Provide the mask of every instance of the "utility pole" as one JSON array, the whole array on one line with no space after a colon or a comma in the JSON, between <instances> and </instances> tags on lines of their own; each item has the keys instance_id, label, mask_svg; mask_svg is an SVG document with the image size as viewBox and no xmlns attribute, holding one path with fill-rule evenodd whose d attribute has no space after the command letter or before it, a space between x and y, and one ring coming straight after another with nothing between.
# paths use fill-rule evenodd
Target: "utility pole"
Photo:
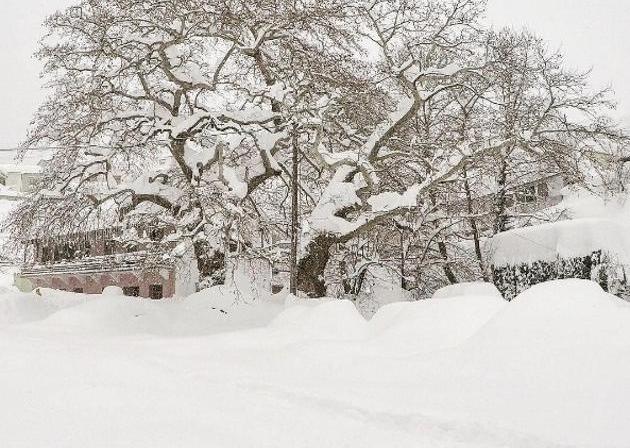
<instances>
[{"instance_id":1,"label":"utility pole","mask_svg":"<svg viewBox=\"0 0 630 448\"><path fill-rule=\"evenodd\" d=\"M298 216L299 212L298 207L299 192L298 187L299 180L298 167L298 138L295 125L294 125L292 139L292 165L291 188L291 239L290 262L290 293L297 296L298 270L298 251L299 223Z\"/></svg>"}]
</instances>

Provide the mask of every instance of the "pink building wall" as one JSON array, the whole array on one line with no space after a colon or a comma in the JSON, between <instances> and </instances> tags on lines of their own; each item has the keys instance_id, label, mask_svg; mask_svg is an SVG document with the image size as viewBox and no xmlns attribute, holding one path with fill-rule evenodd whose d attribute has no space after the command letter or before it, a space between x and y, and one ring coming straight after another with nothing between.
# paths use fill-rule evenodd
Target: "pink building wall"
<instances>
[{"instance_id":1,"label":"pink building wall","mask_svg":"<svg viewBox=\"0 0 630 448\"><path fill-rule=\"evenodd\" d=\"M159 272L153 271L140 272L136 271L126 271L83 274L79 273L67 274L56 274L56 273L32 275L26 277L32 284L34 288L40 287L71 291L81 289L84 294L100 294L106 286L131 287L139 287L139 297L149 298L151 285L161 285L164 298L174 297L175 291L175 272L171 269L161 269L162 274L167 274L165 279Z\"/></svg>"}]
</instances>

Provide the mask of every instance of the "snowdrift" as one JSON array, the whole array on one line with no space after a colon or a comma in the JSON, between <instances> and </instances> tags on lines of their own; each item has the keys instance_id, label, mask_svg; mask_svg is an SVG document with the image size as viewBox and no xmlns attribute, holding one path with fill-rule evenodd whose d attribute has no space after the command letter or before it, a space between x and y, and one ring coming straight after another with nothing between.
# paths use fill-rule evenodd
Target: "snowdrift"
<instances>
[{"instance_id":1,"label":"snowdrift","mask_svg":"<svg viewBox=\"0 0 630 448\"><path fill-rule=\"evenodd\" d=\"M21 293L12 289L0 287L0 328L10 325L39 321L65 308L81 305L85 300L83 296L78 294L71 294L49 290L44 290L45 295L43 296L32 293L28 294Z\"/></svg>"},{"instance_id":2,"label":"snowdrift","mask_svg":"<svg viewBox=\"0 0 630 448\"><path fill-rule=\"evenodd\" d=\"M124 296L108 290L102 295L90 295L40 288L38 294L26 294L15 292L0 293L0 327L15 324L36 323L37 327L53 331L112 334L119 336L129 334L146 334L166 336L197 336L264 326L272 320L283 308L283 301L279 299L254 300L241 294L234 288L214 287L181 299L173 299L158 301Z\"/></svg>"},{"instance_id":3,"label":"snowdrift","mask_svg":"<svg viewBox=\"0 0 630 448\"><path fill-rule=\"evenodd\" d=\"M461 418L482 421L513 429L524 429L556 443L572 446L613 447L630 446L630 434L621 416L625 414L630 395L627 379L630 372L630 304L605 292L595 283L582 280L560 280L537 285L522 293L512 302L497 313L440 366L452 373L451 381L457 384L456 394L442 393L430 397L439 401L432 404L441 411L457 409ZM434 385L444 387L445 379L436 379Z\"/></svg>"},{"instance_id":4,"label":"snowdrift","mask_svg":"<svg viewBox=\"0 0 630 448\"><path fill-rule=\"evenodd\" d=\"M482 296L502 298L501 294L493 284L482 282L465 282L456 284L449 285L438 290L432 296L433 299L448 298L466 296Z\"/></svg>"},{"instance_id":5,"label":"snowdrift","mask_svg":"<svg viewBox=\"0 0 630 448\"><path fill-rule=\"evenodd\" d=\"M508 304L499 296L468 295L441 299L431 299L408 303L402 302L388 305L380 309L369 323L371 343L390 353L400 353L429 352L459 345L471 336L500 310Z\"/></svg>"},{"instance_id":6,"label":"snowdrift","mask_svg":"<svg viewBox=\"0 0 630 448\"><path fill-rule=\"evenodd\" d=\"M508 303L494 295L476 295L467 287L464 295L383 306L368 322L350 301L303 301L289 297L248 301L231 289L213 289L181 300L156 302L118 297L96 297L43 291L43 296L1 294L5 324L0 330L0 395L0 438L5 446L46 447L58 442L65 447L233 447L237 446L288 447L355 446L520 448L569 446L627 448L630 442L625 415L630 396L630 306L588 281L564 280L535 286Z\"/></svg>"},{"instance_id":7,"label":"snowdrift","mask_svg":"<svg viewBox=\"0 0 630 448\"><path fill-rule=\"evenodd\" d=\"M352 302L345 300L317 300L305 302L290 302L288 308L272 321L269 329L283 334L286 340L331 341L362 341L366 349L402 353L438 350L459 344L472 335L498 311L507 304L496 291L479 286L478 290L491 291L491 296L471 295L441 299L432 299L413 302L396 302L381 307L370 320L365 320Z\"/></svg>"},{"instance_id":8,"label":"snowdrift","mask_svg":"<svg viewBox=\"0 0 630 448\"><path fill-rule=\"evenodd\" d=\"M335 340L339 341L358 340L366 338L368 324L351 301L345 300L315 300L310 303L290 306L271 322L270 328L285 335L289 338L294 338L314 340Z\"/></svg>"},{"instance_id":9,"label":"snowdrift","mask_svg":"<svg viewBox=\"0 0 630 448\"><path fill-rule=\"evenodd\" d=\"M559 280L537 285L522 293L507 307L490 321L476 336L475 340L493 341L494 346L506 349L533 347L537 349L547 349L557 346L564 346L568 349L580 344L597 345L616 345L621 343L630 345L630 328L627 324L630 320L630 304L613 295L604 292L600 286L590 281L572 279L574 280Z\"/></svg>"}]
</instances>

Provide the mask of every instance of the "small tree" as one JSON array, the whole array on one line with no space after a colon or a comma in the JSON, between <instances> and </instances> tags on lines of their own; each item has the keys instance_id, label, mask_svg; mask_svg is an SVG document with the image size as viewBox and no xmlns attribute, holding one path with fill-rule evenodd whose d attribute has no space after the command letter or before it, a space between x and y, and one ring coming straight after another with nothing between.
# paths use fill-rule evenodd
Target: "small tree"
<instances>
[{"instance_id":1,"label":"small tree","mask_svg":"<svg viewBox=\"0 0 630 448\"><path fill-rule=\"evenodd\" d=\"M514 188L530 179L561 173L568 182L586 185L595 179L597 171L609 171L615 150L624 144L625 136L606 114L614 107L608 90L590 91L587 73L568 70L561 53L549 51L542 40L528 32L502 30L490 35L487 42L489 63L486 76L492 84L485 94L486 113L489 121L483 131L488 139L499 140L512 139L513 143L489 158L485 171L496 185L494 192L493 233L509 229L510 220L517 217L510 215L508 196Z\"/></svg>"}]
</instances>

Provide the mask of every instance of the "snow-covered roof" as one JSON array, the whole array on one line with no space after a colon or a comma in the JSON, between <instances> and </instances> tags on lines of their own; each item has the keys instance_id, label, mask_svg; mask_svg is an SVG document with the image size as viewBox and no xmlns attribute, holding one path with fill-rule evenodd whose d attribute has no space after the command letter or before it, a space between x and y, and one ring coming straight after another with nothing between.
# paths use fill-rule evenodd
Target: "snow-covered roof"
<instances>
[{"instance_id":1,"label":"snow-covered roof","mask_svg":"<svg viewBox=\"0 0 630 448\"><path fill-rule=\"evenodd\" d=\"M40 173L42 170L41 162L51 157L52 153L52 149L45 149L29 150L22 154L21 154L19 149L0 150L0 171L7 173L34 174Z\"/></svg>"},{"instance_id":2,"label":"snow-covered roof","mask_svg":"<svg viewBox=\"0 0 630 448\"><path fill-rule=\"evenodd\" d=\"M511 193L516 192L520 189L539 183L546 183L548 184L556 179L562 179L562 173L551 173L531 172L520 175L511 181L508 187L508 192ZM500 187L496 179L492 176L483 175L478 177L479 181L476 185L476 191L472 192L474 198L484 198L488 196L496 194L499 191Z\"/></svg>"},{"instance_id":3,"label":"snow-covered roof","mask_svg":"<svg viewBox=\"0 0 630 448\"><path fill-rule=\"evenodd\" d=\"M516 229L498 234L492 238L491 243L493 265L498 266L514 265L542 261L552 261L558 258L570 258L588 255L596 251L601 250L614 257L624 264L630 264L630 226L611 219L601 218L583 218Z\"/></svg>"},{"instance_id":4,"label":"snow-covered roof","mask_svg":"<svg viewBox=\"0 0 630 448\"><path fill-rule=\"evenodd\" d=\"M5 186L6 185L0 185L0 198L16 198L16 199L24 197L24 193L18 191L13 188Z\"/></svg>"}]
</instances>

